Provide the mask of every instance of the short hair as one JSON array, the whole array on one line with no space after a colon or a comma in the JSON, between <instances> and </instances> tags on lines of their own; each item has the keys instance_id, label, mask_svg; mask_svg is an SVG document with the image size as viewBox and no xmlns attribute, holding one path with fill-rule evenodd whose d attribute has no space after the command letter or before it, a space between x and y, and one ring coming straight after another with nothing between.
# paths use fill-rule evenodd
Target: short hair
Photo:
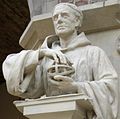
<instances>
[{"instance_id":1,"label":"short hair","mask_svg":"<svg viewBox=\"0 0 120 119\"><path fill-rule=\"evenodd\" d=\"M75 4L69 3L60 3L56 5L54 9L58 6L63 5L65 5L69 7L73 10L73 14L80 19L80 24L82 24L83 18L83 14L81 10L79 9L78 8ZM54 10L53 9L53 11L54 11Z\"/></svg>"}]
</instances>

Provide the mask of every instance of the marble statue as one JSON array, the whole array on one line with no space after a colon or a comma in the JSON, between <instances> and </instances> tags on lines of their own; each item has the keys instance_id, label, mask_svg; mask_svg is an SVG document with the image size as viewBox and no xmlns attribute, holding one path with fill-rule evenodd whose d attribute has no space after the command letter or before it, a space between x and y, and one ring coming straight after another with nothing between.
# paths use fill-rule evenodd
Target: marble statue
<instances>
[{"instance_id":1,"label":"marble statue","mask_svg":"<svg viewBox=\"0 0 120 119\"><path fill-rule=\"evenodd\" d=\"M53 22L55 29L56 35L52 35L47 37L41 47L36 50L24 50L19 53L9 55L6 59L3 64L3 73L6 80L7 89L10 94L24 98L39 98L44 95L49 96L61 95L65 94L78 93L83 93L88 96L92 98L91 104L93 105L93 111L88 113L86 111L86 119L117 119L118 109L118 78L117 74L108 58L103 50L95 46L92 46L90 41L87 38L84 33L78 33L78 29L81 27L82 23L83 15L81 11L74 5L69 3L60 3L55 6L53 13Z\"/></svg>"},{"instance_id":2,"label":"marble statue","mask_svg":"<svg viewBox=\"0 0 120 119\"><path fill-rule=\"evenodd\" d=\"M120 54L120 36L119 36L116 41L116 48L118 53Z\"/></svg>"}]
</instances>

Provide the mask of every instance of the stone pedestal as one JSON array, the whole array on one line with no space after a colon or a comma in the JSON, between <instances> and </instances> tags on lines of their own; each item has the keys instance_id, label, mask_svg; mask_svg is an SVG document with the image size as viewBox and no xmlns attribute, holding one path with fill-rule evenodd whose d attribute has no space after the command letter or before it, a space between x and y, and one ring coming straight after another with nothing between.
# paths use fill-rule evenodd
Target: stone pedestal
<instances>
[{"instance_id":1,"label":"stone pedestal","mask_svg":"<svg viewBox=\"0 0 120 119\"><path fill-rule=\"evenodd\" d=\"M30 119L84 119L86 110L89 111L93 110L92 109L92 106L90 102L91 101L93 101L90 98L82 94L68 94L70 95L55 96L51 97L47 97L40 99L36 99L21 101L15 101L14 103L18 110L22 112L24 116L28 117Z\"/></svg>"}]
</instances>

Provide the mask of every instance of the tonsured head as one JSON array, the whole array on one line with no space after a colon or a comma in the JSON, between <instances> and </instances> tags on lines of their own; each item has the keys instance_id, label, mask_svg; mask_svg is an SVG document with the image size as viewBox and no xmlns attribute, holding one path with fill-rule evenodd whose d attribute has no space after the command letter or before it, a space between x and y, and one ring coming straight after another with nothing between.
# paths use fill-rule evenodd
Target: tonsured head
<instances>
[{"instance_id":1,"label":"tonsured head","mask_svg":"<svg viewBox=\"0 0 120 119\"><path fill-rule=\"evenodd\" d=\"M53 24L54 22L55 31L58 36L65 35L69 35L75 32L77 32L78 28L81 27L83 16L82 12L79 9L78 11L78 7L76 5L69 3L59 3L61 4L57 4L54 9L53 14Z\"/></svg>"}]
</instances>

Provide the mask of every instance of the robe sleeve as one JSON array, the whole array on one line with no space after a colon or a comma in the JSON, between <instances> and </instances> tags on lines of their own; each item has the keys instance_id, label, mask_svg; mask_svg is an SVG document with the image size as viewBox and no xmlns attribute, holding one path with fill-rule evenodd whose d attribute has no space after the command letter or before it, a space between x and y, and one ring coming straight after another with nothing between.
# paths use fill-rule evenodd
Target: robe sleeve
<instances>
[{"instance_id":1,"label":"robe sleeve","mask_svg":"<svg viewBox=\"0 0 120 119\"><path fill-rule=\"evenodd\" d=\"M29 51L24 50L17 54L13 54L9 55L3 63L3 74L6 81L7 89L10 94L24 98L37 98L44 94L44 89L42 75L42 66L38 65L39 63L39 50L34 51L32 50L27 50Z\"/></svg>"},{"instance_id":2,"label":"robe sleeve","mask_svg":"<svg viewBox=\"0 0 120 119\"><path fill-rule=\"evenodd\" d=\"M108 58L102 49L95 47L91 50L90 57L89 61L90 60L93 77L93 81L88 81L83 83L78 84L78 91L82 90L85 94L92 98L92 102L91 102L93 106L94 112L96 113L96 117L93 118L96 119L117 119L118 107L118 78L117 74Z\"/></svg>"}]
</instances>

